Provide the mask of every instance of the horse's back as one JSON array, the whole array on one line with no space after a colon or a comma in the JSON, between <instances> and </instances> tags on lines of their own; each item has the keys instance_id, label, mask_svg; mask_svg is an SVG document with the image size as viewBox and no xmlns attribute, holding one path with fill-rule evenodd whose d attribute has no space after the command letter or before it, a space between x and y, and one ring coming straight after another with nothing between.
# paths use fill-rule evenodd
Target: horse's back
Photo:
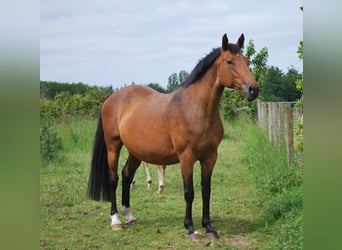
<instances>
[{"instance_id":1,"label":"horse's back","mask_svg":"<svg viewBox=\"0 0 342 250\"><path fill-rule=\"evenodd\" d=\"M110 106L113 103L128 103L131 101L138 101L147 97L152 96L162 95L162 93L158 92L155 90L149 87L141 85L131 85L123 88L113 93L109 96L105 102L105 106L107 102Z\"/></svg>"},{"instance_id":2,"label":"horse's back","mask_svg":"<svg viewBox=\"0 0 342 250\"><path fill-rule=\"evenodd\" d=\"M103 105L102 110L102 116L117 117L121 117L126 114L137 108L140 108L154 98L155 98L163 94L160 93L151 88L145 86L139 85L130 85L119 90L111 94L106 100Z\"/></svg>"},{"instance_id":3,"label":"horse's back","mask_svg":"<svg viewBox=\"0 0 342 250\"><path fill-rule=\"evenodd\" d=\"M104 104L102 110L102 115L105 133L111 141L115 138L119 138L129 151L143 160L153 163L159 163L160 158L168 159L168 161L176 162L175 153L169 133L169 123L167 110L171 97L170 95L160 93L148 87L137 85L132 85L119 90L111 95ZM153 158L144 158L144 155L153 156Z\"/></svg>"}]
</instances>

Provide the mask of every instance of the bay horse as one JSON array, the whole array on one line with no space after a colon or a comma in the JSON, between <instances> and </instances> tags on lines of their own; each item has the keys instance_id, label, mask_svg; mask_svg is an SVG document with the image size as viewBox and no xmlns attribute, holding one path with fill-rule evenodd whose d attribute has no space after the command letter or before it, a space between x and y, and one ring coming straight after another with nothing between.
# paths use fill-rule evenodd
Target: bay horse
<instances>
[{"instance_id":1,"label":"bay horse","mask_svg":"<svg viewBox=\"0 0 342 250\"><path fill-rule=\"evenodd\" d=\"M164 189L164 178L166 167L166 165L156 165L157 169L158 179L158 194L162 193ZM145 170L146 174L147 188L149 189L151 188L152 180L151 176L149 172L149 167L147 162L142 161L141 163ZM132 181L131 188L135 183L135 176Z\"/></svg>"},{"instance_id":2,"label":"bay horse","mask_svg":"<svg viewBox=\"0 0 342 250\"><path fill-rule=\"evenodd\" d=\"M201 167L202 207L202 225L208 238L219 238L218 234L211 225L210 211L211 178L218 154L217 148L223 136L223 126L219 111L219 101L225 87L239 91L247 100L252 101L258 96L259 87L248 67L248 60L241 52L244 42L243 33L236 43L230 43L225 33L222 38L222 46L215 49L199 61L185 81L171 93L165 94L160 93L146 86L136 85L127 86L111 94L105 101L102 106L95 136L88 188L88 197L95 200L105 200L111 202L111 230L119 230L123 228L118 215L116 200L116 190L118 182L118 161L121 148L124 144L129 153L128 158L122 170L122 212L126 218L126 224L135 224L136 220L130 208L130 186L136 170L142 161L158 165L170 165L179 163L183 182L184 198L186 203L184 225L188 232L188 238L193 239L200 238L193 225L192 210L192 205L194 198L193 175L194 163L199 160Z\"/></svg>"}]
</instances>

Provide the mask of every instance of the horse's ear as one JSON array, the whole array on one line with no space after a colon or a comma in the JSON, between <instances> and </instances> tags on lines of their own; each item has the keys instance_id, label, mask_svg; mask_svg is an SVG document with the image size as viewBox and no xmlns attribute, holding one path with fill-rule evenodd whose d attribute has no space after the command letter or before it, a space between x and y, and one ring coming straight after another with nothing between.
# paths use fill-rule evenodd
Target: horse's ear
<instances>
[{"instance_id":1,"label":"horse's ear","mask_svg":"<svg viewBox=\"0 0 342 250\"><path fill-rule=\"evenodd\" d=\"M222 48L224 51L228 50L228 42L229 44L228 38L226 34L224 34L222 38Z\"/></svg>"},{"instance_id":2,"label":"horse's ear","mask_svg":"<svg viewBox=\"0 0 342 250\"><path fill-rule=\"evenodd\" d=\"M244 34L242 33L239 38L237 42L237 45L241 48L243 48L244 44Z\"/></svg>"}]
</instances>

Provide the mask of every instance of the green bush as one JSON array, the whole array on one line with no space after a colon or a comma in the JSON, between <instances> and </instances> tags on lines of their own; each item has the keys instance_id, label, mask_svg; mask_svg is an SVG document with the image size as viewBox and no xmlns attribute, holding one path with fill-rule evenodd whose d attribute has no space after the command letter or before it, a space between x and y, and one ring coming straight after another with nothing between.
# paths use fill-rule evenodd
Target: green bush
<instances>
[{"instance_id":1,"label":"green bush","mask_svg":"<svg viewBox=\"0 0 342 250\"><path fill-rule=\"evenodd\" d=\"M68 84L52 82L41 82L40 97L40 111L41 115L62 119L72 117L97 117L99 113L101 105L105 100L113 91L111 87L98 87L94 86L92 87L80 83L76 84Z\"/></svg>"},{"instance_id":2,"label":"green bush","mask_svg":"<svg viewBox=\"0 0 342 250\"><path fill-rule=\"evenodd\" d=\"M54 118L58 117L59 113L58 107L57 106L55 102L51 100L47 99L40 99L40 116L43 117L54 117Z\"/></svg>"},{"instance_id":3,"label":"green bush","mask_svg":"<svg viewBox=\"0 0 342 250\"><path fill-rule=\"evenodd\" d=\"M225 89L222 95L220 102L220 108L224 119L227 120L231 121L236 120L237 116L238 118L238 113L237 108L239 108L241 103L243 99L240 95L240 93L226 89Z\"/></svg>"},{"instance_id":4,"label":"green bush","mask_svg":"<svg viewBox=\"0 0 342 250\"><path fill-rule=\"evenodd\" d=\"M257 111L257 104L256 106L257 101L255 101L251 102L246 100L241 93L227 89L225 89L220 100L220 110L222 115L224 119L228 121L232 121L236 120L241 113L246 113L250 116L249 117L255 120Z\"/></svg>"},{"instance_id":5,"label":"green bush","mask_svg":"<svg viewBox=\"0 0 342 250\"><path fill-rule=\"evenodd\" d=\"M55 120L51 117L47 116L43 116L42 118L41 116L40 129L40 148L41 160L43 164L46 164L52 162L56 162L57 160L61 160L63 157L63 146L62 139L58 136L56 128L54 125Z\"/></svg>"}]
</instances>

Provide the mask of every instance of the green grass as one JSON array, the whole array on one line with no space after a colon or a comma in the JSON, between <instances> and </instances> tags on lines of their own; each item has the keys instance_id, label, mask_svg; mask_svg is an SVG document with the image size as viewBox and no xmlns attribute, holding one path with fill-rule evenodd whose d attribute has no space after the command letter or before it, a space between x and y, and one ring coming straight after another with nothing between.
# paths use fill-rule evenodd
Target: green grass
<instances>
[{"instance_id":1,"label":"green grass","mask_svg":"<svg viewBox=\"0 0 342 250\"><path fill-rule=\"evenodd\" d=\"M193 205L193 217L195 228L204 236L198 241L186 240L186 231L183 226L185 204L183 196L183 188L179 165L168 166L166 170L165 187L163 194L157 194L157 171L152 165L150 171L153 181L151 190L146 189L146 178L144 168L139 168L136 173L136 183L131 193L131 209L139 224L128 227L121 231L111 231L109 213L111 203L91 201L86 198L87 181L90 170L91 149L97 120L88 119L59 122L57 128L59 136L63 139L64 155L62 160L42 166L40 178L40 201L41 213L40 249L208 249L299 249L298 236L289 239L288 235L301 235L302 209L297 203L301 201L302 194L297 184L282 184L289 182L287 176L294 176L288 167L277 163L283 155L271 150L267 140L263 141L265 137L259 129L245 117L232 123L225 123L225 134L219 148L219 157L215 167L212 179L211 214L212 224L221 237L216 240L205 239L201 225L201 210L200 167L196 165L194 172L195 199ZM124 164L128 152L123 148L120 160L120 167ZM117 203L120 208L121 196L121 188L119 184L117 192ZM274 172L265 168L272 168L272 164L264 164L265 161L274 161ZM288 175L279 175L280 170ZM264 148L263 153L258 152Z\"/></svg>"}]
</instances>

